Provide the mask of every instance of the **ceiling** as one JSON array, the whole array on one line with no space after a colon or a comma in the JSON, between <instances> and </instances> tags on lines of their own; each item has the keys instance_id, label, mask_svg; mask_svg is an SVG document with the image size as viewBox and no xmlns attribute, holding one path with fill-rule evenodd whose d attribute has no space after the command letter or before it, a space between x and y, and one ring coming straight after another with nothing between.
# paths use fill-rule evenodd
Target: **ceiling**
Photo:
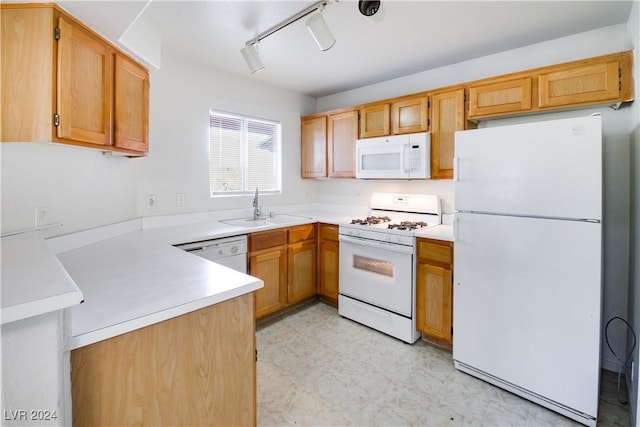
<instances>
[{"instance_id":1,"label":"ceiling","mask_svg":"<svg viewBox=\"0 0 640 427\"><path fill-rule=\"evenodd\" d=\"M239 52L251 38L315 3L311 1L187 1L144 0L140 1L59 1L63 7L108 38L115 42L139 16L158 24L162 34L162 53L171 51L219 70L253 79L314 97L324 96L459 62L602 27L627 23L633 1L414 1L382 0L384 18L376 24L360 14L356 0L342 0L328 4L322 14L337 41L332 48L324 52L319 50L304 24L304 18L269 36L260 43L259 52L266 69L252 76Z\"/></svg>"}]
</instances>

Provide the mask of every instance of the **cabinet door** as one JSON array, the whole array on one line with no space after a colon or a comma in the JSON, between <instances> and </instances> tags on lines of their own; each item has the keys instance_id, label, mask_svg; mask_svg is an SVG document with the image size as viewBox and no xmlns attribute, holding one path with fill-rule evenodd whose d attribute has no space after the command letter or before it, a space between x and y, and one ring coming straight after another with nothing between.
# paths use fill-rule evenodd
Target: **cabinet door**
<instances>
[{"instance_id":1,"label":"cabinet door","mask_svg":"<svg viewBox=\"0 0 640 427\"><path fill-rule=\"evenodd\" d=\"M115 123L115 147L129 149L141 152L148 152L149 95L149 74L143 67L119 54L115 58L115 109L114 113Z\"/></svg>"},{"instance_id":2,"label":"cabinet door","mask_svg":"<svg viewBox=\"0 0 640 427\"><path fill-rule=\"evenodd\" d=\"M287 304L292 304L316 295L316 262L317 258L316 251L316 240L310 240L288 245L287 276Z\"/></svg>"},{"instance_id":3,"label":"cabinet door","mask_svg":"<svg viewBox=\"0 0 640 427\"><path fill-rule=\"evenodd\" d=\"M337 241L321 240L319 246L319 258L318 262L319 274L319 287L318 292L320 295L329 299L337 306L338 293L339 289L338 285L339 265L339 244Z\"/></svg>"},{"instance_id":4,"label":"cabinet door","mask_svg":"<svg viewBox=\"0 0 640 427\"><path fill-rule=\"evenodd\" d=\"M619 70L620 66L617 60L605 62L593 63L568 69L542 74L538 77L539 97L539 107L550 107L570 105L599 101L614 100L618 98L620 93Z\"/></svg>"},{"instance_id":5,"label":"cabinet door","mask_svg":"<svg viewBox=\"0 0 640 427\"><path fill-rule=\"evenodd\" d=\"M418 266L416 292L417 306L417 329L426 337L436 338L450 345L452 336L451 332L452 322L452 274L450 269L419 261Z\"/></svg>"},{"instance_id":6,"label":"cabinet door","mask_svg":"<svg viewBox=\"0 0 640 427\"><path fill-rule=\"evenodd\" d=\"M52 8L33 7L35 8L2 8L0 15L1 46L0 51L0 91L1 95L0 100L0 140L4 142L35 141L51 141L53 125L52 119L54 96L53 78L54 68L53 60L54 56L53 34L54 22Z\"/></svg>"},{"instance_id":7,"label":"cabinet door","mask_svg":"<svg viewBox=\"0 0 640 427\"><path fill-rule=\"evenodd\" d=\"M302 170L301 172L302 178L327 177L326 147L327 135L327 120L326 116L301 120L301 164Z\"/></svg>"},{"instance_id":8,"label":"cabinet door","mask_svg":"<svg viewBox=\"0 0 640 427\"><path fill-rule=\"evenodd\" d=\"M60 38L58 44L58 63L57 110L59 117L59 124L56 137L74 141L106 146L111 145L111 111L113 87L113 53L109 46L86 30L60 16L58 23L60 30Z\"/></svg>"},{"instance_id":9,"label":"cabinet door","mask_svg":"<svg viewBox=\"0 0 640 427\"><path fill-rule=\"evenodd\" d=\"M422 132L428 131L428 98L424 96L396 102L392 103L393 130L393 134L400 134Z\"/></svg>"},{"instance_id":10,"label":"cabinet door","mask_svg":"<svg viewBox=\"0 0 640 427\"><path fill-rule=\"evenodd\" d=\"M286 263L285 247L276 247L274 248L250 254L249 259L249 274L259 278L264 281L264 287L255 291L256 301L256 319L277 311L286 306L286 289L285 285Z\"/></svg>"},{"instance_id":11,"label":"cabinet door","mask_svg":"<svg viewBox=\"0 0 640 427\"><path fill-rule=\"evenodd\" d=\"M360 116L360 133L359 138L365 138L390 135L390 105L387 103L383 103L362 107L359 112Z\"/></svg>"},{"instance_id":12,"label":"cabinet door","mask_svg":"<svg viewBox=\"0 0 640 427\"><path fill-rule=\"evenodd\" d=\"M454 149L455 131L464 130L464 88L452 91L432 95L431 110L431 173L433 178L446 179L451 179L453 176L453 165Z\"/></svg>"},{"instance_id":13,"label":"cabinet door","mask_svg":"<svg viewBox=\"0 0 640 427\"><path fill-rule=\"evenodd\" d=\"M531 76L518 79L502 80L495 82L473 85L469 87L469 118L501 114L514 113L531 110Z\"/></svg>"},{"instance_id":14,"label":"cabinet door","mask_svg":"<svg viewBox=\"0 0 640 427\"><path fill-rule=\"evenodd\" d=\"M358 115L357 111L349 111L341 113L328 116L327 155L328 177L355 178L355 143L358 133Z\"/></svg>"}]
</instances>

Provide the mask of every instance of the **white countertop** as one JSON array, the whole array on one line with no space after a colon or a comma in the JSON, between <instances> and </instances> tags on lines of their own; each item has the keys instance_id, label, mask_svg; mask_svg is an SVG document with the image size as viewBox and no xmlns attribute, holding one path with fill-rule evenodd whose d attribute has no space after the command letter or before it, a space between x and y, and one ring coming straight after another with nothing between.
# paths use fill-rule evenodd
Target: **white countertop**
<instances>
[{"instance_id":1,"label":"white countertop","mask_svg":"<svg viewBox=\"0 0 640 427\"><path fill-rule=\"evenodd\" d=\"M70 329L69 349L77 348L190 312L258 289L263 286L262 280L240 273L174 247L173 245L246 234L253 232L317 222L334 224L347 223L360 214L310 208L290 213L302 216L299 220L278 224L269 224L257 227L243 227L224 224L217 219L197 215L197 222L189 222L194 218L154 218L149 227L144 229L141 221L133 220L128 223L51 239L49 243L68 272L84 294L84 303L69 309ZM448 240L447 235L450 225L438 231L432 230L426 237Z\"/></svg>"},{"instance_id":2,"label":"white countertop","mask_svg":"<svg viewBox=\"0 0 640 427\"><path fill-rule=\"evenodd\" d=\"M214 223L210 224L191 225L135 231L57 254L60 260L84 293L84 303L69 310L71 333L67 348L73 349L103 340L233 298L263 287L262 280L233 270L176 248L172 244L195 240L241 234L237 227L223 226Z\"/></svg>"},{"instance_id":3,"label":"white countertop","mask_svg":"<svg viewBox=\"0 0 640 427\"><path fill-rule=\"evenodd\" d=\"M419 230L415 232L416 237L436 239L437 240L441 240L453 242L454 240L453 230L453 226L444 224L436 226L427 228L423 230Z\"/></svg>"},{"instance_id":4,"label":"white countertop","mask_svg":"<svg viewBox=\"0 0 640 427\"><path fill-rule=\"evenodd\" d=\"M1 323L4 324L66 308L81 302L83 298L82 293L46 243L39 231L31 231L0 238L1 250Z\"/></svg>"}]
</instances>

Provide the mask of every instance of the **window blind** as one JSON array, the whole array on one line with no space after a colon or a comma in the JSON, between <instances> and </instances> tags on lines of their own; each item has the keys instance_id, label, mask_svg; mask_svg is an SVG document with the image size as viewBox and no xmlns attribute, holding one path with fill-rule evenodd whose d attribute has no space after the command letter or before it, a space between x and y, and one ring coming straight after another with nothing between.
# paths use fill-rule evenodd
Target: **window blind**
<instances>
[{"instance_id":1,"label":"window blind","mask_svg":"<svg viewBox=\"0 0 640 427\"><path fill-rule=\"evenodd\" d=\"M262 192L280 192L279 152L280 142L280 123L210 110L210 183L211 195L252 193L257 187Z\"/></svg>"}]
</instances>

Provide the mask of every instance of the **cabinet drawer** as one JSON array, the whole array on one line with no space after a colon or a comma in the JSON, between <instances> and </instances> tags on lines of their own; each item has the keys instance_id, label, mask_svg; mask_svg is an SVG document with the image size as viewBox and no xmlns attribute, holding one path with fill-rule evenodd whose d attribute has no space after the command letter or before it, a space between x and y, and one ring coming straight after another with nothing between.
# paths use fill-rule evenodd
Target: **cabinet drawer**
<instances>
[{"instance_id":1,"label":"cabinet drawer","mask_svg":"<svg viewBox=\"0 0 640 427\"><path fill-rule=\"evenodd\" d=\"M316 239L316 228L315 224L308 224L290 228L288 231L288 243L293 243L310 239Z\"/></svg>"},{"instance_id":2,"label":"cabinet drawer","mask_svg":"<svg viewBox=\"0 0 640 427\"><path fill-rule=\"evenodd\" d=\"M429 260L444 264L451 265L453 261L453 244L449 242L427 239L419 238L417 241L418 251L418 258L422 260Z\"/></svg>"},{"instance_id":3,"label":"cabinet drawer","mask_svg":"<svg viewBox=\"0 0 640 427\"><path fill-rule=\"evenodd\" d=\"M321 240L325 240L338 241L338 226L326 224L319 224L319 235Z\"/></svg>"},{"instance_id":4,"label":"cabinet drawer","mask_svg":"<svg viewBox=\"0 0 640 427\"><path fill-rule=\"evenodd\" d=\"M249 251L252 252L268 248L285 245L286 241L286 229L277 229L268 231L252 233L248 235L249 247Z\"/></svg>"}]
</instances>

